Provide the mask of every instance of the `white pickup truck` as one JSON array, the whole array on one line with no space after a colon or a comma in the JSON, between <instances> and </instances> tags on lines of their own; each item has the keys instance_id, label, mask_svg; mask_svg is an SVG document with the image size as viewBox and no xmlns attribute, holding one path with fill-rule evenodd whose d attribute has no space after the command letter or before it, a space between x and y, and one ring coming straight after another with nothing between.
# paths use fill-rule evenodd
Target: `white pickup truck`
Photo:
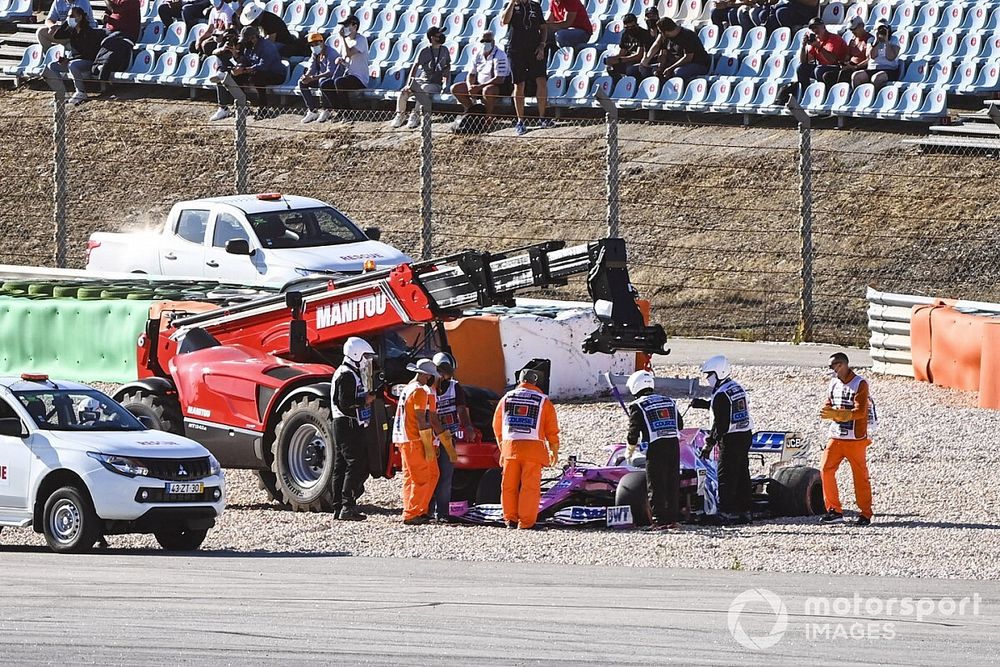
<instances>
[{"instance_id":1,"label":"white pickup truck","mask_svg":"<svg viewBox=\"0 0 1000 667\"><path fill-rule=\"evenodd\" d=\"M359 274L365 267L388 268L411 260L404 253L378 240L380 233L377 228L360 229L340 211L317 199L272 193L198 199L175 203L161 232L93 233L88 241L86 269L92 271L147 274L254 285L281 286L290 281L311 275Z\"/></svg>"}]
</instances>

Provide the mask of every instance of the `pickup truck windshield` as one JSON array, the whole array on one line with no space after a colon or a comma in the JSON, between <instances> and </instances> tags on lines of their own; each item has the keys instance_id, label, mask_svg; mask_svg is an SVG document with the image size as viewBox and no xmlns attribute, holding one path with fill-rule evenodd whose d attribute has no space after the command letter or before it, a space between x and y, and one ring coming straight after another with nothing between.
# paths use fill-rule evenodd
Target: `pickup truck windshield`
<instances>
[{"instance_id":1,"label":"pickup truck windshield","mask_svg":"<svg viewBox=\"0 0 1000 667\"><path fill-rule=\"evenodd\" d=\"M146 429L134 416L106 395L94 390L54 390L24 391L14 392L15 396L25 408L38 428L43 430L60 431L140 431Z\"/></svg>"},{"instance_id":2,"label":"pickup truck windshield","mask_svg":"<svg viewBox=\"0 0 1000 667\"><path fill-rule=\"evenodd\" d=\"M338 211L329 207L291 210L266 213L247 214L247 218L261 244L266 248L303 248L354 242L367 240L365 236L348 218Z\"/></svg>"}]
</instances>

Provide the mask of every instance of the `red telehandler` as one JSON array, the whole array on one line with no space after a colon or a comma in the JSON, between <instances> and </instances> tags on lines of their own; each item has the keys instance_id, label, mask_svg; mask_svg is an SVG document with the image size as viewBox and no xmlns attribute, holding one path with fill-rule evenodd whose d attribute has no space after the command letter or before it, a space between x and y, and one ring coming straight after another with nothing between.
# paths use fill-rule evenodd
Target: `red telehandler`
<instances>
[{"instance_id":1,"label":"red telehandler","mask_svg":"<svg viewBox=\"0 0 1000 667\"><path fill-rule=\"evenodd\" d=\"M371 476L391 477L400 465L391 443L390 425L395 403L394 387L411 379L404 367L418 358L449 349L442 322L460 317L463 309L512 304L514 292L565 285L569 276L585 273L599 326L584 343L585 352L635 351L661 354L667 337L659 325L645 325L628 278L624 240L606 239L569 248L554 240L498 254L470 251L330 281L314 279L287 286L282 294L265 297L231 307L198 312L196 307L175 304L152 314L138 342L139 379L121 388L115 396L135 415L149 417L157 428L185 435L202 443L228 468L254 469L272 498L298 511L328 511L331 504L332 448L330 404L330 377L342 358L342 342L351 335L369 340L378 356L370 388L377 396L375 415L367 432ZM471 416L483 440L470 433L456 444L459 456L455 478L455 498L474 498L484 470L498 467L498 453L489 424L498 396L486 390L467 386Z\"/></svg>"}]
</instances>

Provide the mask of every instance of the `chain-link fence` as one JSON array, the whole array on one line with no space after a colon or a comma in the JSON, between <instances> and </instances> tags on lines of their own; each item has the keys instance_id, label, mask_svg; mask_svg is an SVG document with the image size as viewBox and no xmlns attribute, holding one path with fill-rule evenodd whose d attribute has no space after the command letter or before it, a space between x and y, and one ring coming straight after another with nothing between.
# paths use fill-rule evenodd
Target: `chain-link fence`
<instances>
[{"instance_id":1,"label":"chain-link fence","mask_svg":"<svg viewBox=\"0 0 1000 667\"><path fill-rule=\"evenodd\" d=\"M564 110L551 128L528 118L526 134L516 134L509 108L499 109L492 119L439 111L395 127L389 105L338 112L330 121L305 123L301 105L255 109L236 103L234 117L209 122L213 107L185 100L116 100L66 107L64 148L47 140L59 126L59 114L0 111L0 118L41 138L36 144L6 142L11 168L0 175L0 187L18 203L16 214L0 220L0 262L50 264L58 258L53 235L58 220L53 173L66 169L67 265L81 267L90 232L160 227L169 207L179 199L276 190L326 199L365 227L379 227L383 240L418 258L469 248L497 251L553 238L576 244L616 232L629 241L631 278L671 335L714 335L744 339L789 340L799 338L861 344L867 339L865 287L966 298L1000 300L996 283L998 244L992 232L998 216L995 155L985 151L922 153L896 132L797 128L784 121L761 122L746 128L717 124L641 121L627 110ZM559 295L584 296L580 280Z\"/></svg>"}]
</instances>

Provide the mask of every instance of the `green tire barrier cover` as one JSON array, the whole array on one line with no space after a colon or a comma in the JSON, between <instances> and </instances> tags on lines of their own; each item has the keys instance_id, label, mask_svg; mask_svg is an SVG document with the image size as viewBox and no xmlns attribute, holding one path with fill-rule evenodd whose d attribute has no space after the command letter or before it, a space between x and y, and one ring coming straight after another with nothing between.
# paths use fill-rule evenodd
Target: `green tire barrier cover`
<instances>
[{"instance_id":1,"label":"green tire barrier cover","mask_svg":"<svg viewBox=\"0 0 1000 667\"><path fill-rule=\"evenodd\" d=\"M58 285L53 287L53 296L59 298L75 298L80 287L76 285Z\"/></svg>"},{"instance_id":2,"label":"green tire barrier cover","mask_svg":"<svg viewBox=\"0 0 1000 667\"><path fill-rule=\"evenodd\" d=\"M28 286L28 295L44 295L51 296L53 292L54 286L50 283L33 283Z\"/></svg>"},{"instance_id":3,"label":"green tire barrier cover","mask_svg":"<svg viewBox=\"0 0 1000 667\"><path fill-rule=\"evenodd\" d=\"M76 297L79 299L99 299L104 289L100 287L79 287Z\"/></svg>"},{"instance_id":4,"label":"green tire barrier cover","mask_svg":"<svg viewBox=\"0 0 1000 667\"><path fill-rule=\"evenodd\" d=\"M136 341L144 329L151 301L118 299L109 301L49 298L44 299L0 298L0 375L18 375L24 372L48 373L52 377L86 382L97 381L123 383L137 378L136 360ZM99 295L86 299L100 299Z\"/></svg>"}]
</instances>

